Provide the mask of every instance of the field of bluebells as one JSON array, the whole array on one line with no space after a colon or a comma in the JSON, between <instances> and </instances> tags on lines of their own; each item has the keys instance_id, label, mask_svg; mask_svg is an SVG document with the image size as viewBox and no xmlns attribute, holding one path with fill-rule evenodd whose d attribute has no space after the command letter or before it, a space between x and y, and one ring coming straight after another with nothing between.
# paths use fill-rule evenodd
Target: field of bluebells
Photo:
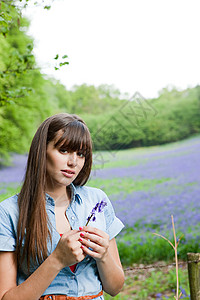
<instances>
[{"instance_id":1,"label":"field of bluebells","mask_svg":"<svg viewBox=\"0 0 200 300\"><path fill-rule=\"evenodd\" d=\"M114 152L103 152L94 154L94 162L92 174L88 184L90 186L94 186L103 189L112 201L116 214L125 223L125 228L118 238L118 244L122 261L126 266L136 262L148 263L158 260L165 260L173 258L173 251L166 241L154 236L153 232L161 234L172 240L172 234L171 215L174 216L176 230L178 237L182 236L181 242L179 246L179 257L185 260L187 252L200 252L200 247L199 243L200 237L199 227L200 223L200 135L186 140L175 143L158 146L125 150ZM0 169L0 200L4 199L15 192L21 184L24 174L27 156L13 155L13 166Z\"/></svg>"},{"instance_id":2,"label":"field of bluebells","mask_svg":"<svg viewBox=\"0 0 200 300\"><path fill-rule=\"evenodd\" d=\"M153 235L154 232L161 234L172 240L173 236L171 220L171 215L173 215L178 238L182 237L179 247L179 257L185 260L187 252L200 252L200 234L199 230L200 220L200 137L198 136L186 140L161 146L120 151L115 153L113 152L101 153L101 157L96 155L97 161L90 181L88 185L97 186L103 189L109 196L113 203L117 216L122 220L126 227L119 237L118 242L123 263L129 265L134 262L150 262L158 260L165 260L173 258L174 254L170 245L165 241L160 238Z\"/></svg>"}]
</instances>

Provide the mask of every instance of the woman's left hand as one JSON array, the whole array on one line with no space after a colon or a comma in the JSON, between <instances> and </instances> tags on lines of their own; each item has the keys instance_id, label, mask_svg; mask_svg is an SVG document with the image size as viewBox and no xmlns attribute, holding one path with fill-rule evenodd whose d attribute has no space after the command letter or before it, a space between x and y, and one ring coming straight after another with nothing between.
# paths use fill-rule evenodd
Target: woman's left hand
<instances>
[{"instance_id":1,"label":"woman's left hand","mask_svg":"<svg viewBox=\"0 0 200 300\"><path fill-rule=\"evenodd\" d=\"M81 247L84 252L92 257L97 261L103 261L106 257L108 253L109 243L109 235L103 231L99 229L89 226L86 226L78 228L82 231L81 232L80 236L82 237L78 240L82 243Z\"/></svg>"}]
</instances>

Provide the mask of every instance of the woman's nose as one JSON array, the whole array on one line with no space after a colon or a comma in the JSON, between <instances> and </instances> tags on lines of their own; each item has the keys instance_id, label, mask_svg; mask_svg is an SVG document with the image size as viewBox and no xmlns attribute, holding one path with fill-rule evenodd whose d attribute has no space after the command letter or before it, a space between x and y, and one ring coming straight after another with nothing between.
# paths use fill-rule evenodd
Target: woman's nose
<instances>
[{"instance_id":1,"label":"woman's nose","mask_svg":"<svg viewBox=\"0 0 200 300\"><path fill-rule=\"evenodd\" d=\"M77 164L77 153L75 152L71 152L73 153L69 153L68 158L68 163L67 161L68 165L72 166L76 166Z\"/></svg>"}]
</instances>

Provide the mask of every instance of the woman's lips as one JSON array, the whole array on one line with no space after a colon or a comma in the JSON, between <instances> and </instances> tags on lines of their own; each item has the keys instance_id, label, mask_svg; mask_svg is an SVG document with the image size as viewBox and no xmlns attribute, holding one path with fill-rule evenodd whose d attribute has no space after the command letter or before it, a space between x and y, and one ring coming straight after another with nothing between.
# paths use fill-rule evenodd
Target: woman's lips
<instances>
[{"instance_id":1,"label":"woman's lips","mask_svg":"<svg viewBox=\"0 0 200 300\"><path fill-rule=\"evenodd\" d=\"M69 178L73 177L73 176L75 173L75 171L69 170L61 170L62 174L67 177Z\"/></svg>"}]
</instances>

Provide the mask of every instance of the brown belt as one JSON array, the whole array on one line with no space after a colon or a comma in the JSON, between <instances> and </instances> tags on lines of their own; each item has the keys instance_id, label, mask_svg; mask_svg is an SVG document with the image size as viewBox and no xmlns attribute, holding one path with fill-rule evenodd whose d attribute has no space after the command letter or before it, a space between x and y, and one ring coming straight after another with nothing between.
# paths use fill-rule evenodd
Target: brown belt
<instances>
[{"instance_id":1,"label":"brown belt","mask_svg":"<svg viewBox=\"0 0 200 300\"><path fill-rule=\"evenodd\" d=\"M73 297L65 295L48 295L42 296L38 299L41 300L85 300L94 299L102 295L103 295L103 291L100 292L96 295L89 295L77 297Z\"/></svg>"}]
</instances>

